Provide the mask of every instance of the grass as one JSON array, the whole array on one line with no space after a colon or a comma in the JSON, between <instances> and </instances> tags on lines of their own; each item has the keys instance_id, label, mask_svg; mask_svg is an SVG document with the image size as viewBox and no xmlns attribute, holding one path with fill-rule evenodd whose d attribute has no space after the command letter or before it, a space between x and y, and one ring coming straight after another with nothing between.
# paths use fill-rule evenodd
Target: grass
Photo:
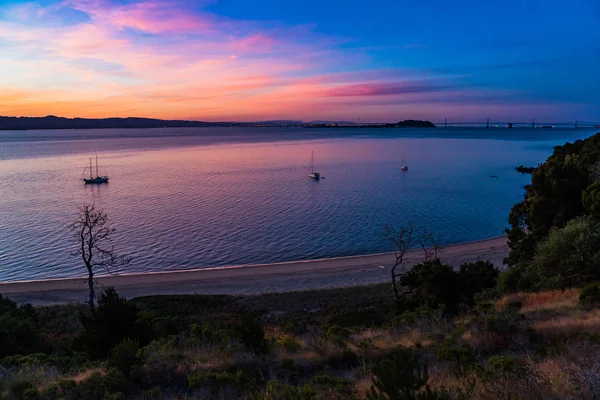
<instances>
[{"instance_id":1,"label":"grass","mask_svg":"<svg viewBox=\"0 0 600 400\"><path fill-rule=\"evenodd\" d=\"M140 394L160 392L160 398L174 399L215 398L219 395L234 399L248 398L249 393L240 393L240 386L269 397L279 390L315 391L315 398L364 398L371 384L371 365L393 353L399 347L414 348L429 365L430 385L435 388L448 390L452 399L591 399L600 394L600 309L582 308L577 304L579 290L518 293L495 300L487 310L471 309L451 318L432 311L397 316L387 284L360 287L250 296L151 296L132 299L140 310L140 318L152 323L161 337L142 349L143 365L129 376L129 398L142 398ZM0 367L11 372L10 378L0 385L0 398L10 392L11 385L21 382L30 382L41 390L66 378L73 379L78 386L92 385L93 378L112 379L110 387L125 387L103 361L91 364L83 361L78 368L59 371L51 361ZM78 305L39 307L39 318L47 328L47 337L60 343L53 346L54 352L67 352L69 340L81 329L77 315L86 309ZM268 349L264 354L247 349L235 334L235 327L244 315L261 320ZM339 380L322 378L318 386L312 379L324 373L332 377L348 379L342 394ZM286 390L274 384L275 380L292 386ZM195 387L188 387L189 377L195 377ZM499 361L489 362L495 355Z\"/></svg>"}]
</instances>

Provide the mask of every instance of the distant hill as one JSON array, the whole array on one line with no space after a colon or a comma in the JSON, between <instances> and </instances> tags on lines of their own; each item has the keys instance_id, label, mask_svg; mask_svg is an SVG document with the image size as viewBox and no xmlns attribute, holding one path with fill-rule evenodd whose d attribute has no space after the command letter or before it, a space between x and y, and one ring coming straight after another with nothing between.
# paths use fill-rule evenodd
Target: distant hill
<instances>
[{"instance_id":1,"label":"distant hill","mask_svg":"<svg viewBox=\"0 0 600 400\"><path fill-rule=\"evenodd\" d=\"M349 125L345 125L342 123L326 123L316 124L307 125L307 127L316 128L367 128L365 127L374 128L436 128L436 125L429 121L413 120L404 120L396 123L374 124L363 124L349 123Z\"/></svg>"},{"instance_id":2,"label":"distant hill","mask_svg":"<svg viewBox=\"0 0 600 400\"><path fill-rule=\"evenodd\" d=\"M67 118L54 116L38 117L0 117L0 130L24 130L47 129L94 129L127 128L200 127L246 127L279 126L327 127L436 127L433 123L426 121L407 120L391 124L379 124L373 125L356 123L349 121L324 121L320 120L308 122L293 120L274 120L251 122L213 122L182 120L166 120L134 117L93 119L79 118Z\"/></svg>"},{"instance_id":3,"label":"distant hill","mask_svg":"<svg viewBox=\"0 0 600 400\"><path fill-rule=\"evenodd\" d=\"M394 124L386 124L386 126L395 127L399 127L420 128L434 128L437 126L436 125L429 121L415 120L403 120L405 121L400 121Z\"/></svg>"},{"instance_id":4,"label":"distant hill","mask_svg":"<svg viewBox=\"0 0 600 400\"><path fill-rule=\"evenodd\" d=\"M222 122L213 123L213 122L194 121L178 120L165 120L145 118L138 118L134 117L122 118L89 119L81 118L67 118L52 116L44 117L0 117L0 130L7 130L44 129L85 129L108 128L147 128L170 127L200 127L223 126L236 126L236 123Z\"/></svg>"}]
</instances>

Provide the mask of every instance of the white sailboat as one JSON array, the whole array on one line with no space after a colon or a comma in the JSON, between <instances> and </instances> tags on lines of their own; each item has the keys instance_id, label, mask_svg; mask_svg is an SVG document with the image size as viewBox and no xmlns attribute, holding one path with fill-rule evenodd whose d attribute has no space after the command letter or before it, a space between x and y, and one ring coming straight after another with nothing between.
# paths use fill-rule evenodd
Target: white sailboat
<instances>
[{"instance_id":1,"label":"white sailboat","mask_svg":"<svg viewBox=\"0 0 600 400\"><path fill-rule=\"evenodd\" d=\"M407 171L408 169L408 167L406 163L405 157L405 153L403 151L401 162L401 170L403 171Z\"/></svg>"},{"instance_id":2,"label":"white sailboat","mask_svg":"<svg viewBox=\"0 0 600 400\"><path fill-rule=\"evenodd\" d=\"M315 151L311 152L311 159L308 172L308 176L312 179L319 181L321 178L320 173L315 171L314 168L314 152Z\"/></svg>"},{"instance_id":3,"label":"white sailboat","mask_svg":"<svg viewBox=\"0 0 600 400\"><path fill-rule=\"evenodd\" d=\"M83 178L85 184L97 184L108 183L109 179L108 176L100 176L98 170L98 158L96 154L96 165L95 172L96 170L96 175L94 178L93 173L92 163L92 159L90 156L90 163L89 167L90 171L90 177L88 178Z\"/></svg>"}]
</instances>

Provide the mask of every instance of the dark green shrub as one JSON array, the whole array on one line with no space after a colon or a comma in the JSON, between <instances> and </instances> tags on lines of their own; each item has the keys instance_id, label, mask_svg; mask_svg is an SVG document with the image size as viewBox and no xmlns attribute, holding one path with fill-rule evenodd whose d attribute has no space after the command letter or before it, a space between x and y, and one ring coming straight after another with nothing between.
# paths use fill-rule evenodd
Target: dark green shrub
<instances>
[{"instance_id":1,"label":"dark green shrub","mask_svg":"<svg viewBox=\"0 0 600 400\"><path fill-rule=\"evenodd\" d=\"M491 367L496 370L506 372L513 371L515 368L515 363L513 359L509 357L501 356L494 356L489 359L488 362Z\"/></svg>"},{"instance_id":2,"label":"dark green shrub","mask_svg":"<svg viewBox=\"0 0 600 400\"><path fill-rule=\"evenodd\" d=\"M552 229L561 229L571 220L580 216L590 214L594 215L598 189L594 186L598 179L593 173L600 157L600 133L583 140L579 140L573 143L567 143L562 146L556 146L552 155L533 172L531 184L527 186L524 200L513 207L509 217L510 228L506 230L511 251L506 260L509 266L513 266L530 261L536 253L536 245L548 235ZM550 268L560 269L560 265L552 266L548 264Z\"/></svg>"},{"instance_id":3,"label":"dark green shrub","mask_svg":"<svg viewBox=\"0 0 600 400\"><path fill-rule=\"evenodd\" d=\"M84 329L83 333L78 339L78 345L93 358L103 358L107 356L116 344L126 339L132 339L143 345L149 341L150 337L150 331L148 326L142 323L138 322L137 317L138 309L134 304L119 296L113 288L107 288L100 296L96 309L92 312L91 316L82 315L80 319Z\"/></svg>"},{"instance_id":4,"label":"dark green shrub","mask_svg":"<svg viewBox=\"0 0 600 400\"><path fill-rule=\"evenodd\" d=\"M162 394L161 387L157 386L150 389L143 391L141 395L141 399L144 400L149 400L160 399Z\"/></svg>"},{"instance_id":5,"label":"dark green shrub","mask_svg":"<svg viewBox=\"0 0 600 400\"><path fill-rule=\"evenodd\" d=\"M35 388L29 388L24 390L21 396L21 400L36 400L40 399L40 395L39 391Z\"/></svg>"},{"instance_id":6,"label":"dark green shrub","mask_svg":"<svg viewBox=\"0 0 600 400\"><path fill-rule=\"evenodd\" d=\"M562 229L552 229L547 237L538 243L535 254L529 266L530 281L534 282L536 288L545 289L561 289L585 284L600 279L600 226L600 222L588 217L581 217L569 221Z\"/></svg>"},{"instance_id":7,"label":"dark green shrub","mask_svg":"<svg viewBox=\"0 0 600 400\"><path fill-rule=\"evenodd\" d=\"M210 343L217 343L222 344L226 341L227 337L223 331L218 331L214 329L211 325L207 324L199 325L201 324L191 324L189 327L190 338L196 341Z\"/></svg>"},{"instance_id":8,"label":"dark green shrub","mask_svg":"<svg viewBox=\"0 0 600 400\"><path fill-rule=\"evenodd\" d=\"M581 289L579 297L579 304L586 306L593 306L600 305L600 284L596 282L597 283L592 283L587 285Z\"/></svg>"},{"instance_id":9,"label":"dark green shrub","mask_svg":"<svg viewBox=\"0 0 600 400\"><path fill-rule=\"evenodd\" d=\"M108 362L108 367L113 367L122 372L125 376L129 376L133 367L140 365L142 361L139 355L139 346L136 341L129 339L125 339L114 347L110 355Z\"/></svg>"},{"instance_id":10,"label":"dark green shrub","mask_svg":"<svg viewBox=\"0 0 600 400\"><path fill-rule=\"evenodd\" d=\"M282 335L278 338L277 343L287 352L291 354L293 354L297 353L301 350L302 346L300 342L295 338L289 335Z\"/></svg>"},{"instance_id":11,"label":"dark green shrub","mask_svg":"<svg viewBox=\"0 0 600 400\"><path fill-rule=\"evenodd\" d=\"M518 311L522 308L522 301L517 299L518 300L512 300L506 305L506 309L508 310L517 312Z\"/></svg>"},{"instance_id":12,"label":"dark green shrub","mask_svg":"<svg viewBox=\"0 0 600 400\"><path fill-rule=\"evenodd\" d=\"M242 318L239 324L235 328L235 332L242 343L250 350L257 353L266 353L268 350L268 344L264 335L264 329L260 321L245 314Z\"/></svg>"},{"instance_id":13,"label":"dark green shrub","mask_svg":"<svg viewBox=\"0 0 600 400\"><path fill-rule=\"evenodd\" d=\"M517 310L508 308L503 312L499 312L493 311L483 317L483 328L488 331L493 333L502 335L513 334L518 331L522 317Z\"/></svg>"},{"instance_id":14,"label":"dark green shrub","mask_svg":"<svg viewBox=\"0 0 600 400\"><path fill-rule=\"evenodd\" d=\"M373 377L372 385L367 393L367 399L372 400L437 400L448 399L448 396L444 393L431 390L427 383L428 381L428 371L427 364L419 361L414 351L401 348L398 352L376 364L372 369Z\"/></svg>"},{"instance_id":15,"label":"dark green shrub","mask_svg":"<svg viewBox=\"0 0 600 400\"><path fill-rule=\"evenodd\" d=\"M19 398L22 397L24 392L29 389L35 389L35 387L31 382L27 381L15 381L17 382L13 382L10 386L10 393L14 396Z\"/></svg>"},{"instance_id":16,"label":"dark green shrub","mask_svg":"<svg viewBox=\"0 0 600 400\"><path fill-rule=\"evenodd\" d=\"M475 358L475 355L471 347L465 344L457 346L452 343L446 342L440 345L437 349L437 357L438 361L448 361L452 362L453 366L452 372L457 375L461 376L478 369L478 365Z\"/></svg>"},{"instance_id":17,"label":"dark green shrub","mask_svg":"<svg viewBox=\"0 0 600 400\"><path fill-rule=\"evenodd\" d=\"M58 386L62 394L63 393L67 393L76 390L77 386L77 384L75 380L71 379L62 379L58 381Z\"/></svg>"},{"instance_id":18,"label":"dark green shrub","mask_svg":"<svg viewBox=\"0 0 600 400\"><path fill-rule=\"evenodd\" d=\"M104 377L104 383L107 393L113 394L121 392L126 393L130 391L132 387L132 383L122 372L115 368L109 368L106 373Z\"/></svg>"},{"instance_id":19,"label":"dark green shrub","mask_svg":"<svg viewBox=\"0 0 600 400\"><path fill-rule=\"evenodd\" d=\"M359 356L350 349L346 349L341 352L343 353L333 355L327 359L327 365L335 369L339 369L350 368L358 365L360 361Z\"/></svg>"},{"instance_id":20,"label":"dark green shrub","mask_svg":"<svg viewBox=\"0 0 600 400\"><path fill-rule=\"evenodd\" d=\"M343 395L350 396L352 393L353 382L347 379L336 377L326 374L320 374L313 377L309 380L308 384L318 391L324 391L330 389L338 393Z\"/></svg>"},{"instance_id":21,"label":"dark green shrub","mask_svg":"<svg viewBox=\"0 0 600 400\"><path fill-rule=\"evenodd\" d=\"M83 398L88 398L99 399L103 398L106 393L106 389L105 384L104 377L100 372L96 372L91 375L85 379L80 382L77 386L77 391L79 395Z\"/></svg>"},{"instance_id":22,"label":"dark green shrub","mask_svg":"<svg viewBox=\"0 0 600 400\"><path fill-rule=\"evenodd\" d=\"M464 302L469 305L473 305L475 303L474 296L486 289L492 288L496 286L499 272L488 260L461 264L458 271L458 277Z\"/></svg>"},{"instance_id":23,"label":"dark green shrub","mask_svg":"<svg viewBox=\"0 0 600 400\"><path fill-rule=\"evenodd\" d=\"M251 391L255 385L244 372L238 371L234 373L210 371L205 373L189 377L188 380L188 386L193 389L196 388L209 387L213 396L217 397L221 391L227 389L236 391L242 393L242 392Z\"/></svg>"},{"instance_id":24,"label":"dark green shrub","mask_svg":"<svg viewBox=\"0 0 600 400\"><path fill-rule=\"evenodd\" d=\"M44 343L37 322L36 313L31 305L25 305L18 307L16 303L7 298L0 295L0 358L8 355L33 353L44 350Z\"/></svg>"},{"instance_id":25,"label":"dark green shrub","mask_svg":"<svg viewBox=\"0 0 600 400\"><path fill-rule=\"evenodd\" d=\"M524 275L526 266L520 265L518 266L511 267L500 273L498 279L498 288L501 293L513 293L518 291L527 289L530 287L530 283L526 279Z\"/></svg>"},{"instance_id":26,"label":"dark green shrub","mask_svg":"<svg viewBox=\"0 0 600 400\"><path fill-rule=\"evenodd\" d=\"M103 399L104 400L126 400L126 396L124 393L118 392L120 393L106 394Z\"/></svg>"},{"instance_id":27,"label":"dark green shrub","mask_svg":"<svg viewBox=\"0 0 600 400\"><path fill-rule=\"evenodd\" d=\"M58 398L58 394L59 388L57 384L50 384L49 386L45 387L42 391L42 397L52 400L54 400Z\"/></svg>"}]
</instances>

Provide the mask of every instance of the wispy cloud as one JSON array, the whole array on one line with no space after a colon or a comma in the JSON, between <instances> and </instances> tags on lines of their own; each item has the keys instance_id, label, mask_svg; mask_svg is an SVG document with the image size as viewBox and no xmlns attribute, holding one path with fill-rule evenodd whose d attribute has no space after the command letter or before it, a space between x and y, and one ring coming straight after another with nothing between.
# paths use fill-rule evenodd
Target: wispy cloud
<instances>
[{"instance_id":1,"label":"wispy cloud","mask_svg":"<svg viewBox=\"0 0 600 400\"><path fill-rule=\"evenodd\" d=\"M490 97L452 75L465 69L451 68L431 70L408 68L375 68L367 52L351 49L351 39L320 35L309 25L288 25L282 22L237 20L208 12L200 2L175 2L160 0L120 2L107 0L64 0L43 6L35 2L3 7L0 11L0 39L3 49L0 53L0 115L56 115L97 117L134 115L164 118L225 119L295 118L316 119L348 118L359 113L377 119L396 120L395 107L399 105L421 112L422 104L430 104L432 113L450 98L459 103L477 102ZM420 43L402 45L406 49L426 47ZM488 68L512 68L511 63Z\"/></svg>"}]
</instances>

